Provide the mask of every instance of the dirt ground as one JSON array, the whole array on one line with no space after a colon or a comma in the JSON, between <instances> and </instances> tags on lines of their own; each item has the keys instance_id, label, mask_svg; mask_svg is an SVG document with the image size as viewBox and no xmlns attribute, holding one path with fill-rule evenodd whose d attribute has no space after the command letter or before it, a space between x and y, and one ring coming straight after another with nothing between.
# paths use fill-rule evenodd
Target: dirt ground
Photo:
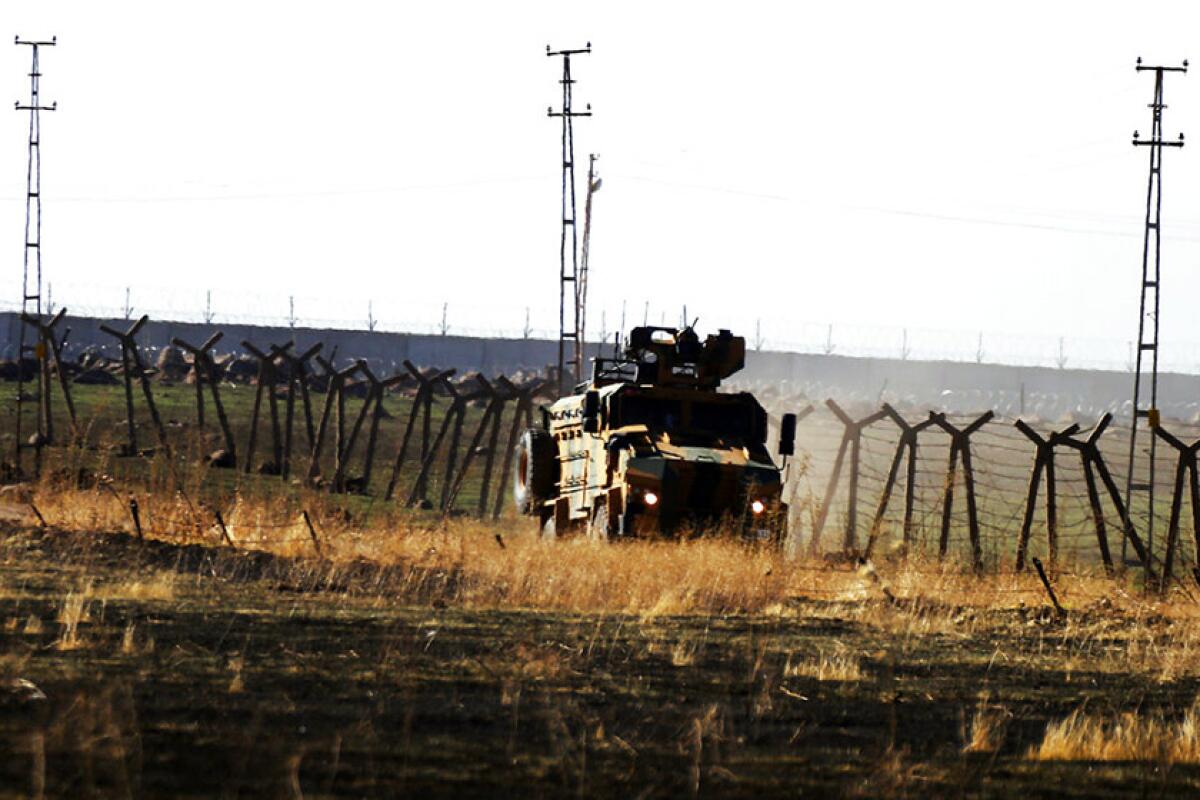
<instances>
[{"instance_id":1,"label":"dirt ground","mask_svg":"<svg viewBox=\"0 0 1200 800\"><path fill-rule=\"evenodd\" d=\"M1170 715L1191 707L1200 683L1191 671L1167 679L1133 663L1122 670L1125 626L1160 626L1151 637L1170 640L1172 623L1109 617L1084 639L1068 629L1088 623L1088 611L1065 623L1038 609L922 611L890 608L881 600L795 600L770 615L660 617L457 608L392 598L414 568L351 564L334 573L299 559L155 542L141 544L127 535L20 530L8 527L0 551L0 673L0 794L7 796L375 796L666 797L693 796L1185 796L1200 793L1200 768L1159 763L1040 762L1027 759L1048 725L1085 705L1097 710L1156 709ZM999 721L987 744L972 747L982 715Z\"/></svg>"}]
</instances>

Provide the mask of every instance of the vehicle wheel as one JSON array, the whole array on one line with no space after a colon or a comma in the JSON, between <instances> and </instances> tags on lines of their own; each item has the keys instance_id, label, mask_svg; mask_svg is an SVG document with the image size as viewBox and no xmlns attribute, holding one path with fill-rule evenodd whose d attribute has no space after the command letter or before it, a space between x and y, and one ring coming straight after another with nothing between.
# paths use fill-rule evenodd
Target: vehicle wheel
<instances>
[{"instance_id":1,"label":"vehicle wheel","mask_svg":"<svg viewBox=\"0 0 1200 800\"><path fill-rule=\"evenodd\" d=\"M590 541L598 543L604 543L608 542L610 536L609 519L609 513L607 503L603 503L596 511L592 518L588 528L588 537Z\"/></svg>"},{"instance_id":2,"label":"vehicle wheel","mask_svg":"<svg viewBox=\"0 0 1200 800\"><path fill-rule=\"evenodd\" d=\"M558 476L558 467L556 446L550 434L542 429L531 428L524 430L515 453L513 496L516 507L522 514L531 515L541 508L544 503L554 497Z\"/></svg>"}]
</instances>

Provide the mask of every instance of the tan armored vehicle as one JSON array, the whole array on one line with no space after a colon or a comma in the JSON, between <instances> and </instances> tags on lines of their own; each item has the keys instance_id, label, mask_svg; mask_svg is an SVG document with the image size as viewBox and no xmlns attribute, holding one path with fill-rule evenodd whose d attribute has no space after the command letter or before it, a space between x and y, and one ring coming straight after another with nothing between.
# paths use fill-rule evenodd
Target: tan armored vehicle
<instances>
[{"instance_id":1,"label":"tan armored vehicle","mask_svg":"<svg viewBox=\"0 0 1200 800\"><path fill-rule=\"evenodd\" d=\"M577 386L577 392L542 408L542 425L525 430L516 454L514 497L521 512L539 518L544 535L551 537L579 529L598 539L731 529L752 540L781 542L786 534L787 508L783 502L781 468L776 466L766 448L767 413L750 393L719 393L720 382L744 366L745 340L724 330L701 341L692 328L637 327L629 333L622 356L595 359L591 382ZM789 414L781 420L779 453L786 457L792 453L796 418Z\"/></svg>"}]
</instances>

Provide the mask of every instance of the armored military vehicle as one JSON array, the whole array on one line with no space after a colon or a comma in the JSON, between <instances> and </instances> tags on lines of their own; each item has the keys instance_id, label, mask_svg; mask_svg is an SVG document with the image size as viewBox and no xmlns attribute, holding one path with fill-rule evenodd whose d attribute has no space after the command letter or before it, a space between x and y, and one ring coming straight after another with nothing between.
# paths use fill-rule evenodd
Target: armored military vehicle
<instances>
[{"instance_id":1,"label":"armored military vehicle","mask_svg":"<svg viewBox=\"0 0 1200 800\"><path fill-rule=\"evenodd\" d=\"M577 387L576 392L542 408L542 425L525 430L515 456L514 498L522 513L537 517L544 535L550 538L576 529L598 539L731 529L752 540L781 542L786 534L787 507L782 498L782 470L772 460L766 446L768 422L765 410L750 393L719 393L720 382L745 366L745 340L724 329L701 340L692 327L680 329L647 326L632 329L620 354L594 360L592 380ZM796 418L790 414L781 419L779 453L785 457L792 454Z\"/></svg>"}]
</instances>

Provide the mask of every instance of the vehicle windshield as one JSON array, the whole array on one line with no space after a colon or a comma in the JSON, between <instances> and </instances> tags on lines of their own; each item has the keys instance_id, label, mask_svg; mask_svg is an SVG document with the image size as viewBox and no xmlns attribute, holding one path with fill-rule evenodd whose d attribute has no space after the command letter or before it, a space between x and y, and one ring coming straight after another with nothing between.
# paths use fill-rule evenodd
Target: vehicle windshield
<instances>
[{"instance_id":1,"label":"vehicle windshield","mask_svg":"<svg viewBox=\"0 0 1200 800\"><path fill-rule=\"evenodd\" d=\"M683 424L682 403L676 400L635 395L627 395L621 398L620 411L620 424L624 426L642 424L653 430L669 430L678 428Z\"/></svg>"},{"instance_id":2,"label":"vehicle windshield","mask_svg":"<svg viewBox=\"0 0 1200 800\"><path fill-rule=\"evenodd\" d=\"M642 424L655 431L668 431L673 438L736 440L749 443L755 440L755 416L753 407L744 403L695 400L691 401L634 394L626 394L619 399L619 424L623 426Z\"/></svg>"},{"instance_id":3,"label":"vehicle windshield","mask_svg":"<svg viewBox=\"0 0 1200 800\"><path fill-rule=\"evenodd\" d=\"M717 437L729 439L751 440L754 430L754 417L752 409L742 404L692 402L690 428Z\"/></svg>"}]
</instances>

